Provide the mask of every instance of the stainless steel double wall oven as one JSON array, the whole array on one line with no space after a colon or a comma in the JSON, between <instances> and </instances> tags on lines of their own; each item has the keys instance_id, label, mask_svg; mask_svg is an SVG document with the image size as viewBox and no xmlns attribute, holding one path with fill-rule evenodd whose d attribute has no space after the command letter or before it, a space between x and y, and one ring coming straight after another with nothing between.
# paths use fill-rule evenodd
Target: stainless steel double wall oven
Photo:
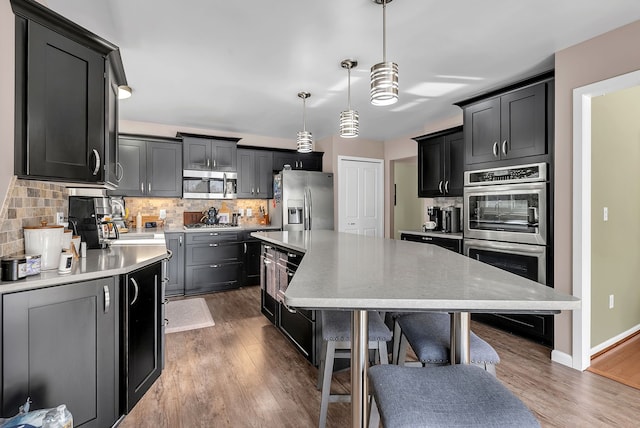
<instances>
[{"instance_id":1,"label":"stainless steel double wall oven","mask_svg":"<svg viewBox=\"0 0 640 428\"><path fill-rule=\"evenodd\" d=\"M551 268L550 260L549 183L547 163L537 163L524 165L495 168L465 172L464 203L464 253L468 256L535 281L551 286L547 269ZM489 322L503 328L532 338L547 344L553 344L553 317L549 315L524 315L478 314L474 318Z\"/></svg>"}]
</instances>

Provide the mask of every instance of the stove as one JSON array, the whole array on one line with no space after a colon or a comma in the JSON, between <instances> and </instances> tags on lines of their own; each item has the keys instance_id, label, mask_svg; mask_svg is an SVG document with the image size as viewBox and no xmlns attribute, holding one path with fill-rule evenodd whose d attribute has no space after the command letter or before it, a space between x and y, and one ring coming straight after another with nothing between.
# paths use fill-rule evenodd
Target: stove
<instances>
[{"instance_id":1,"label":"stove","mask_svg":"<svg viewBox=\"0 0 640 428\"><path fill-rule=\"evenodd\" d=\"M238 226L239 225L227 224L209 224L199 223L196 223L192 224L185 224L184 227L186 229L207 229L228 228L237 228Z\"/></svg>"}]
</instances>

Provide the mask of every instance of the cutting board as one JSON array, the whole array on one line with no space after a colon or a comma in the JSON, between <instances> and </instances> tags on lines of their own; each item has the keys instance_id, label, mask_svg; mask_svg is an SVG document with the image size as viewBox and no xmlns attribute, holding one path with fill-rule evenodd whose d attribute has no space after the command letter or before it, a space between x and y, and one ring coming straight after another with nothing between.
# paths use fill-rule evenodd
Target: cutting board
<instances>
[{"instance_id":1,"label":"cutting board","mask_svg":"<svg viewBox=\"0 0 640 428\"><path fill-rule=\"evenodd\" d=\"M201 220L203 216L203 212L189 212L185 211L183 214L183 224L186 225L190 224L201 223Z\"/></svg>"}]
</instances>

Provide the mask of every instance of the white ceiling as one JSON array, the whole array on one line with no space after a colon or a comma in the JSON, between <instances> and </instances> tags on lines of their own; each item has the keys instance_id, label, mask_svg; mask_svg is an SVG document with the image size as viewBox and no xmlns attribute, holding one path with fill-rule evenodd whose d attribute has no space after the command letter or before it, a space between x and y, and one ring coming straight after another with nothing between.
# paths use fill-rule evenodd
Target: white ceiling
<instances>
[{"instance_id":1,"label":"white ceiling","mask_svg":"<svg viewBox=\"0 0 640 428\"><path fill-rule=\"evenodd\" d=\"M375 107L369 104L369 68L382 60L382 7L371 0L275 0L153 0L45 0L48 7L119 46L133 97L120 102L120 119L218 130L233 134L250 134L293 139L302 126L302 102L296 94L303 90L313 94L307 101L307 127L316 140L338 134L338 115L347 105L347 73L339 64L345 58L355 59L360 63L352 72L352 108L359 111L361 138L384 140L421 134L426 124L460 115L460 109L451 103L553 67L553 53L640 18L640 0L488 0L478 1L394 0L387 5L387 59L399 65L400 101L389 107Z\"/></svg>"}]
</instances>

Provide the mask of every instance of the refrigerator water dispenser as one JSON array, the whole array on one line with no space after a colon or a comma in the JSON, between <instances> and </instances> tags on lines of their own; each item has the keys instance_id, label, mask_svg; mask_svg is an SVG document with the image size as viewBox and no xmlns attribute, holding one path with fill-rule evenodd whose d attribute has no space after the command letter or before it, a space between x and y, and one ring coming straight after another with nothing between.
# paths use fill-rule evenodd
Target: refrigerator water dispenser
<instances>
[{"instance_id":1,"label":"refrigerator water dispenser","mask_svg":"<svg viewBox=\"0 0 640 428\"><path fill-rule=\"evenodd\" d=\"M302 215L303 208L301 207L291 207L289 208L288 209L288 224L301 224L303 220L303 213Z\"/></svg>"}]
</instances>

